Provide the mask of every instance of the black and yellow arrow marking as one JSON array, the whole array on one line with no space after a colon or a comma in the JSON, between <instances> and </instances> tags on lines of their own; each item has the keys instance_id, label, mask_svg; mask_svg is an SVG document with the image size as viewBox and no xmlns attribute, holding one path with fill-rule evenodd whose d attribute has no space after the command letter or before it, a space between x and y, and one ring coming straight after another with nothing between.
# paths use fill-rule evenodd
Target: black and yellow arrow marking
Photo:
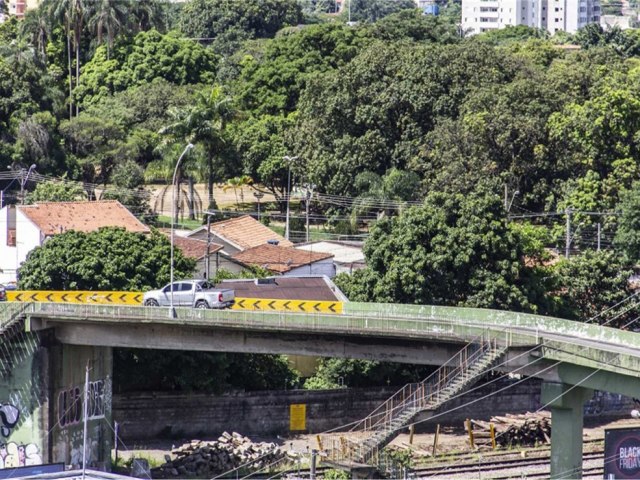
<instances>
[{"instance_id":1,"label":"black and yellow arrow marking","mask_svg":"<svg viewBox=\"0 0 640 480\"><path fill-rule=\"evenodd\" d=\"M258 310L281 311L308 313L342 313L342 303L340 302L301 300L271 299L243 298L236 298L236 303L232 308L238 310Z\"/></svg>"}]
</instances>

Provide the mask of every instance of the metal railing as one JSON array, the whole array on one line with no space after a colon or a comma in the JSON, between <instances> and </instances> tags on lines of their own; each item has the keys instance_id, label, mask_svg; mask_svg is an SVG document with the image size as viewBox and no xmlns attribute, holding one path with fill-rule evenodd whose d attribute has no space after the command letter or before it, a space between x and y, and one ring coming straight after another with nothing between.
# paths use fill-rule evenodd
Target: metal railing
<instances>
[{"instance_id":1,"label":"metal railing","mask_svg":"<svg viewBox=\"0 0 640 480\"><path fill-rule=\"evenodd\" d=\"M379 455L379 448L384 446L391 437L421 411L433 410L464 389L470 382L478 377L497 358L507 350L508 345L502 345L500 349L495 338L486 340L484 336L477 341L469 343L431 375L421 382L407 384L365 418L355 425L347 435L339 434L338 438L329 436L322 439L323 444L328 445L327 454L332 461L375 462Z\"/></svg>"},{"instance_id":2,"label":"metal railing","mask_svg":"<svg viewBox=\"0 0 640 480\"><path fill-rule=\"evenodd\" d=\"M186 308L175 308L176 316L172 317L167 307L118 306L98 304L82 304L48 303L25 303L27 315L59 321L79 321L116 323L154 323L200 327L215 327L308 333L308 332L350 334L374 334L382 336L405 338L427 338L455 343L466 343L482 334L488 327L468 325L454 319L385 316L368 314L354 315L228 310L213 310ZM500 337L500 341L512 344L531 345L537 342L535 335L526 334L515 336L508 327L496 326L493 333Z\"/></svg>"}]
</instances>

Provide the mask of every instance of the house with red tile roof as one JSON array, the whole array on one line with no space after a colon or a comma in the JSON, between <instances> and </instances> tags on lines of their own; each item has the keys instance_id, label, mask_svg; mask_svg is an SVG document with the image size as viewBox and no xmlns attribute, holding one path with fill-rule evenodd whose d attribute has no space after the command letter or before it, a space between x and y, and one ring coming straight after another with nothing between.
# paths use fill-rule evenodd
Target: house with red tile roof
<instances>
[{"instance_id":1,"label":"house with red tile roof","mask_svg":"<svg viewBox=\"0 0 640 480\"><path fill-rule=\"evenodd\" d=\"M210 241L214 242L223 246L222 253L232 257L235 253L270 243L284 247L292 247L293 243L273 231L249 215L237 217L210 224ZM204 226L188 234L188 238L194 238L206 241L208 236L207 227Z\"/></svg>"},{"instance_id":2,"label":"house with red tile roof","mask_svg":"<svg viewBox=\"0 0 640 480\"><path fill-rule=\"evenodd\" d=\"M207 241L186 237L174 235L174 247L180 250L188 258L193 258L196 262L195 274L196 278L209 278L214 277L221 262L219 254L223 247L221 245L214 243L207 244ZM164 233L169 236L167 232Z\"/></svg>"},{"instance_id":3,"label":"house with red tile roof","mask_svg":"<svg viewBox=\"0 0 640 480\"><path fill-rule=\"evenodd\" d=\"M146 234L150 232L149 228L141 222L127 209L116 200L109 201L49 202L43 202L30 205L11 205L0 209L0 283L16 282L17 270L32 249L43 244L46 239L56 234L71 230L86 232L94 231L107 226L122 227L128 231Z\"/></svg>"},{"instance_id":4,"label":"house with red tile roof","mask_svg":"<svg viewBox=\"0 0 640 480\"><path fill-rule=\"evenodd\" d=\"M235 261L247 266L258 266L266 269L276 274L288 276L311 275L324 275L328 277L335 277L335 266L333 260L333 255L328 253L299 250L295 248L269 244L263 244L234 254L231 258Z\"/></svg>"}]
</instances>

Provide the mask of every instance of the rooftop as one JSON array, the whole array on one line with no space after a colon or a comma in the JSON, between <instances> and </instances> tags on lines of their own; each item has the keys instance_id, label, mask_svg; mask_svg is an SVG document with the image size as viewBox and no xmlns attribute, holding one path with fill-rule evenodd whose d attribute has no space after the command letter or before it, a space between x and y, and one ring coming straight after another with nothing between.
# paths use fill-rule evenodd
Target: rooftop
<instances>
[{"instance_id":1,"label":"rooftop","mask_svg":"<svg viewBox=\"0 0 640 480\"><path fill-rule=\"evenodd\" d=\"M16 207L35 224L45 236L49 236L71 230L86 232L95 231L102 227L121 227L131 232L150 233L150 229L137 219L130 211L116 200L105 201L52 202L40 202L33 205L21 205Z\"/></svg>"},{"instance_id":2,"label":"rooftop","mask_svg":"<svg viewBox=\"0 0 640 480\"><path fill-rule=\"evenodd\" d=\"M261 284L255 279L224 280L220 286L234 289L237 298L258 298L300 300L335 301L347 301L346 297L340 290L327 276L314 276L290 277L278 276L260 280Z\"/></svg>"},{"instance_id":3,"label":"rooftop","mask_svg":"<svg viewBox=\"0 0 640 480\"><path fill-rule=\"evenodd\" d=\"M338 263L365 263L365 258L362 247L362 243L347 243L335 241L319 241L296 245L294 248L307 251L329 253L334 255L334 261Z\"/></svg>"},{"instance_id":4,"label":"rooftop","mask_svg":"<svg viewBox=\"0 0 640 480\"><path fill-rule=\"evenodd\" d=\"M282 247L290 247L294 244L273 231L249 215L243 215L243 216L214 223L210 225L211 232L235 245L241 250L245 250L265 244L271 240L279 241L278 245Z\"/></svg>"},{"instance_id":5,"label":"rooftop","mask_svg":"<svg viewBox=\"0 0 640 480\"><path fill-rule=\"evenodd\" d=\"M202 240L174 235L174 246L180 249L184 256L198 260L206 256L207 254L207 241ZM209 254L212 254L222 250L223 246L215 243L209 243Z\"/></svg>"},{"instance_id":6,"label":"rooftop","mask_svg":"<svg viewBox=\"0 0 640 480\"><path fill-rule=\"evenodd\" d=\"M298 267L311 264L326 259L332 258L333 254L327 253L305 251L290 247L284 247L265 243L259 246L248 249L237 253L232 256L233 259L247 265L256 265L278 273L284 273Z\"/></svg>"}]
</instances>

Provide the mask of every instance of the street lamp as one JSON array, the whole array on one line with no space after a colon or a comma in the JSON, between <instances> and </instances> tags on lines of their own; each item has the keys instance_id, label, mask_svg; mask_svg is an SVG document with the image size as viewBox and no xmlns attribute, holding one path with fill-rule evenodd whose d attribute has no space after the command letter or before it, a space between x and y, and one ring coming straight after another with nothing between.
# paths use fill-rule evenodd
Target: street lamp
<instances>
[{"instance_id":1,"label":"street lamp","mask_svg":"<svg viewBox=\"0 0 640 480\"><path fill-rule=\"evenodd\" d=\"M262 220L261 219L261 204L260 202L263 197L264 197L264 193L257 191L253 192L253 194L257 200L258 216L258 221Z\"/></svg>"},{"instance_id":2,"label":"street lamp","mask_svg":"<svg viewBox=\"0 0 640 480\"><path fill-rule=\"evenodd\" d=\"M24 189L29 177L32 171L36 169L36 165L32 164L26 173L26 176L24 173L24 168L21 172L21 182L20 180L21 188L21 204L23 204L24 206L25 200Z\"/></svg>"},{"instance_id":3,"label":"street lamp","mask_svg":"<svg viewBox=\"0 0 640 480\"><path fill-rule=\"evenodd\" d=\"M171 227L170 241L171 245L170 262L170 316L175 318L174 301L174 234L175 212L175 202L176 178L179 166L183 158L188 151L195 146L189 142L185 148L177 161L172 180L172 204Z\"/></svg>"},{"instance_id":4,"label":"street lamp","mask_svg":"<svg viewBox=\"0 0 640 480\"><path fill-rule=\"evenodd\" d=\"M290 229L289 225L290 209L291 182L291 163L299 158L296 156L292 157L288 156L284 156L283 158L288 165L288 171L287 194L287 206L286 213L285 234L285 238L289 241Z\"/></svg>"}]
</instances>

